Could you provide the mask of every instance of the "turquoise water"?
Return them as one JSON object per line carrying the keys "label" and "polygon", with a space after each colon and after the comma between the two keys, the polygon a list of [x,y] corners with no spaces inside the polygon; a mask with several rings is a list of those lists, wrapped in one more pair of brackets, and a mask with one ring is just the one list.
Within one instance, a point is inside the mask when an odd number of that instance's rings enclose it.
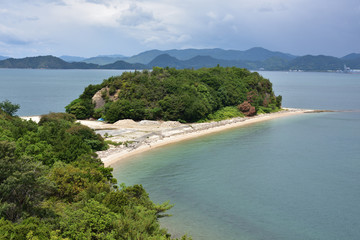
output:
{"label": "turquoise water", "polygon": [[[153,200],[160,203],[168,200],[176,206],[169,212],[174,216],[162,220],[162,225],[168,228],[176,237],[188,232],[195,239],[208,239],[295,240],[299,239],[333,240],[337,239],[356,240],[360,239],[360,205],[360,75],[325,73],[260,72],[272,81],[275,93],[283,95],[283,105],[287,107],[342,110],[353,110],[349,112],[341,112],[314,114],[306,114],[268,121],[207,136],[172,145],[134,156],[127,163],[115,166],[114,174],[119,181],[128,184],[143,184]],[[22,106],[18,115],[34,115],[62,111],[68,103],[79,96],[88,84],[96,84],[113,75],[119,75],[124,71],[90,70],[58,70],[0,69],[0,101],[7,99]]]}
{"label": "turquoise water", "polygon": [[128,184],[143,184],[153,200],[160,202],[169,200],[176,206],[169,212],[174,215],[161,221],[176,237],[187,232],[195,239],[281,239],[285,240],[308,239],[330,240],[334,239],[360,239],[360,229],[358,225],[360,221],[360,127],[360,75],[352,75],[325,73],[305,73],[261,72],[272,81],[276,93],[283,95],[285,106],[321,109],[352,110],[358,111],[299,115],[255,124],[172,145],[131,157],[131,161],[114,166],[114,174],[119,181]]}
{"label": "turquoise water", "polygon": [[16,104],[20,104],[21,108],[17,113],[20,116],[39,115],[51,112],[63,112],[65,111],[64,107],[79,96],[83,92],[84,88],[90,84],[100,84],[103,80],[115,75],[120,75],[124,70],[54,70],[32,69],[0,69],[0,101],[7,99]]}

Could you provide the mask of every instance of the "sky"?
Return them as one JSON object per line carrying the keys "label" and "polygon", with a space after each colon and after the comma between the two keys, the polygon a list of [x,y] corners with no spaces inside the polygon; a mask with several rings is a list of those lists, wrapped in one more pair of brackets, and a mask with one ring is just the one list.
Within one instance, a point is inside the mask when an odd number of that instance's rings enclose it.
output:
{"label": "sky", "polygon": [[355,0],[0,0],[0,55],[18,58],[29,56],[49,55],[60,56],[64,55],[90,57],[100,55],[119,54],[130,56],[152,49],[218,48],[240,50],[245,50],[255,47],[261,47],[274,51],[279,51],[299,56],[308,55],[329,55],[339,57],[352,53],[360,53],[360,0]]}

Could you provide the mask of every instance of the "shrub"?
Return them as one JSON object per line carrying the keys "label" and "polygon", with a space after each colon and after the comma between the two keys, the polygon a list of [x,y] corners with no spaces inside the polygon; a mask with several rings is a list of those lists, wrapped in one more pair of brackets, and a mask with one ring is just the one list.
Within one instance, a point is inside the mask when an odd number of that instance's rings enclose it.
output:
{"label": "shrub", "polygon": [[218,121],[219,121],[236,117],[244,117],[244,114],[237,109],[237,107],[229,106],[231,107],[225,107],[219,110],[212,114],[209,114],[208,117],[209,120]]}
{"label": "shrub", "polygon": [[40,120],[39,123],[40,126],[46,124],[44,123],[53,122],[57,122],[63,120],[73,123],[74,123],[76,119],[75,115],[66,113],[48,113],[50,114],[42,115]]}
{"label": "shrub", "polygon": [[73,101],[68,105],[65,108],[67,113],[69,113],[75,115],[77,119],[86,119],[91,117],[94,111],[94,105],[91,100],[84,100],[79,98]]}

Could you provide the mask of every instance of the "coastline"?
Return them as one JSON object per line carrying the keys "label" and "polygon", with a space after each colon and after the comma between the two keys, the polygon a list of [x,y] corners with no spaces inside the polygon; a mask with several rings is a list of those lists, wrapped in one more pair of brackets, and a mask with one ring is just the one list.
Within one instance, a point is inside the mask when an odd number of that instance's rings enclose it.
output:
{"label": "coastline", "polygon": [[[117,146],[111,144],[109,149],[104,151],[98,151],[97,154],[106,167],[127,161],[128,157],[168,145],[188,140],[234,128],[243,127],[252,124],[269,120],[307,113],[311,113],[324,112],[317,110],[300,109],[292,108],[283,108],[283,110],[275,113],[263,114],[251,117],[241,117],[215,122],[197,123],[183,124],[173,121],[153,121],[145,120],[138,122],[129,119],[121,120],[113,124],[106,123],[92,120],[78,120],[78,122],[91,128],[108,140],[120,144]],[[39,123],[41,116],[20,117],[25,120],[32,120]]]}
{"label": "coastline", "polygon": [[[149,139],[149,137],[142,141],[137,143],[137,144],[121,148],[114,148],[109,151],[98,152],[100,158],[103,162],[105,166],[110,166],[115,163],[118,164],[127,161],[128,157],[154,149],[171,144],[174,144],[183,141],[226,130],[246,126],[255,123],[261,122],[274,119],[279,118],[307,113],[316,113],[317,111],[313,110],[299,109],[287,108],[282,111],[274,113],[260,115],[252,117],[247,117],[239,119],[238,118],[212,123],[206,123],[188,124],[193,129],[191,130],[181,132],[161,138]],[[208,124],[208,126],[203,128],[197,126]]]}

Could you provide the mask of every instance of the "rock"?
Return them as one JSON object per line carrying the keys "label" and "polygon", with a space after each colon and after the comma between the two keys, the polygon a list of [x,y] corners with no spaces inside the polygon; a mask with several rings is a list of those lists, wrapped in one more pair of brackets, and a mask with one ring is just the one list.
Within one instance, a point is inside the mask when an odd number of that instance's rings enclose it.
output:
{"label": "rock", "polygon": [[103,90],[99,90],[99,91],[95,93],[96,94],[92,97],[92,101],[95,105],[95,109],[96,109],[100,108],[104,106],[106,102],[105,101],[102,97],[102,93],[100,92]]}
{"label": "rock", "polygon": [[112,95],[109,94],[109,88],[107,87],[105,87],[96,92],[94,96],[92,97],[92,101],[95,105],[95,109],[97,109],[102,107],[105,105],[106,101],[104,98],[104,97],[108,99],[112,102],[115,102],[118,98],[118,96],[120,92],[120,90],[118,90]]}
{"label": "rock", "polygon": [[256,110],[255,107],[251,106],[251,105],[248,101],[244,101],[242,104],[238,105],[238,109],[247,116],[254,116],[256,114]]}

